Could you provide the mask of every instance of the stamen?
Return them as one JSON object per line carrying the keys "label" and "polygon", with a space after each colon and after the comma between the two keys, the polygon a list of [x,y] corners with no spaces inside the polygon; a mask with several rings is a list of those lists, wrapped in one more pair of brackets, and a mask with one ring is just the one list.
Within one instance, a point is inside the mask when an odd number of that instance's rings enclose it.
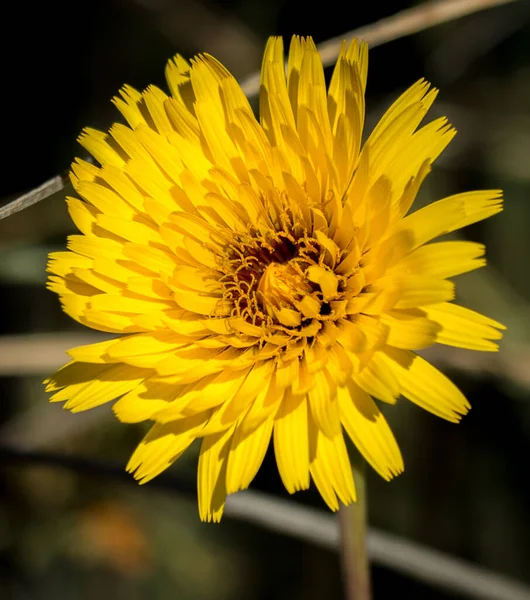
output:
{"label": "stamen", "polygon": [[[347,288],[348,277],[336,274],[336,294],[333,289],[326,298],[318,283],[308,276],[311,267],[325,267],[325,247],[307,230],[307,226],[292,212],[287,194],[278,194],[284,211],[278,210],[278,229],[264,233],[252,227],[245,233],[232,233],[232,238],[225,245],[226,250],[220,258],[216,276],[223,286],[223,300],[232,306],[231,315],[263,329],[260,345],[271,336],[276,336],[276,345],[284,335],[287,341],[278,347],[283,353],[302,340],[312,346],[324,322],[332,322],[340,316],[332,306],[341,306],[351,295]],[[310,306],[314,306],[309,316],[305,307],[303,313],[299,312],[302,308],[301,301],[307,297],[311,298]],[[329,203],[335,198],[329,193],[326,199]],[[348,252],[343,249],[340,258]]]}

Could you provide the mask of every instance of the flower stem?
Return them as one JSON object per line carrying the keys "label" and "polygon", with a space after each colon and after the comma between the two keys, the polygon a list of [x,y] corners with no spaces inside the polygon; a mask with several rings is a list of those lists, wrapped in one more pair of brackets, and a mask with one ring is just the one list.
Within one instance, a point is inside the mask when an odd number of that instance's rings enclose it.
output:
{"label": "flower stem", "polygon": [[364,461],[356,450],[351,454],[357,497],[357,501],[347,506],[341,505],[339,512],[340,534],[340,554],[346,600],[371,600],[371,590],[369,566],[366,550],[367,512],[366,501],[366,487]]}

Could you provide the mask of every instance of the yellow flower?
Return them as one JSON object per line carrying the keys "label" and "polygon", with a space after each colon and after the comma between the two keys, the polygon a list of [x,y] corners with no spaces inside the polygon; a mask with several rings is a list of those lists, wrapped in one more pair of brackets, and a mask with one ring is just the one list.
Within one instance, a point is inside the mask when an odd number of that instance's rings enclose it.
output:
{"label": "yellow flower", "polygon": [[49,288],[59,294],[66,313],[93,329],[125,335],[68,351],[72,361],[46,381],[55,401],[65,401],[68,409],[79,412],[115,399],[114,412],[123,423],[155,422],[126,467],[143,483],[169,467],[197,438],[202,439],[198,470],[199,513],[203,520],[220,520],[226,495],[248,487],[259,468],[272,436],[279,473],[288,492],[309,488],[311,478],[332,511],[356,497],[343,431],[348,435],[373,468],[387,480],[404,470],[399,448],[376,401],[395,403],[400,394],[439,417],[455,422],[470,409],[465,397],[446,377],[413,351],[435,343],[494,352],[502,324],[453,303],[454,285],[447,278],[484,266],[484,246],[472,242],[431,240],[501,211],[500,190],[467,192],[446,198],[408,215],[422,181],[455,132],[443,117],[419,128],[437,93],[426,81],[418,81],[391,106],[362,146],[368,47],[356,41],[342,47],[328,90],[319,54],[312,40],[294,37],[285,76],[282,39],[270,38],[262,64],[259,123],[235,78],[210,55],[200,55],[188,63],[178,55],[166,69],[171,96],[151,85],[142,94],[126,85],[114,102],[130,126],[114,124],[108,134],[87,128],[79,140],[101,166],[78,160],[72,165],[72,182],[80,199],[68,198],[69,213],[82,234],[69,237],[68,251],[50,254]]}

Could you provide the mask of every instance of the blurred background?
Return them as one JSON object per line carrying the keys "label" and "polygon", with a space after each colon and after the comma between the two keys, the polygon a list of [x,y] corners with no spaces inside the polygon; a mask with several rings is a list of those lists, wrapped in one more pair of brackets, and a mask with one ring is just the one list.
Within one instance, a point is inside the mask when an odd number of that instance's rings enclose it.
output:
{"label": "blurred background", "polygon": [[[342,597],[338,558],[332,552],[225,517],[220,526],[199,523],[194,490],[197,447],[186,453],[170,471],[182,481],[179,490],[137,485],[122,470],[145,428],[117,424],[109,406],[73,416],[48,402],[41,383],[46,374],[66,361],[63,349],[93,340],[95,334],[62,315],[57,297],[44,289],[47,252],[64,248],[66,235],[75,232],[65,210],[64,191],[0,223],[0,596],[1,600],[104,599],[254,600],[337,599]],[[461,302],[509,325],[499,354],[478,354],[440,347],[425,353],[465,391],[474,408],[459,426],[448,424],[403,401],[386,412],[403,452],[407,471],[390,484],[368,473],[370,525],[530,583],[530,488],[527,483],[530,446],[530,139],[530,1],[523,0],[475,14],[372,49],[370,56],[367,103],[367,132],[399,93],[423,76],[442,90],[429,119],[445,114],[460,132],[437,164],[421,193],[421,203],[471,189],[503,188],[507,204],[503,214],[467,229],[463,236],[488,244],[489,269],[458,278],[458,291]],[[315,5],[297,0],[94,0],[90,2],[11,3],[2,9],[5,32],[1,39],[3,80],[2,143],[4,156],[0,190],[2,204],[58,174],[66,174],[73,157],[85,155],[75,139],[85,125],[106,130],[119,116],[109,100],[125,82],[139,89],[151,83],[164,87],[165,61],[178,52],[187,57],[205,50],[218,58],[240,79],[257,71],[268,35],[312,35],[317,43],[375,21],[416,2],[355,2]],[[394,593],[413,599],[463,598],[373,564],[374,599]],[[254,489],[287,498],[270,454],[253,484]],[[109,469],[57,467],[37,461],[38,454],[53,452],[99,462]],[[317,492],[297,494],[296,501],[325,510]],[[7,448],[35,454],[15,457]]]}

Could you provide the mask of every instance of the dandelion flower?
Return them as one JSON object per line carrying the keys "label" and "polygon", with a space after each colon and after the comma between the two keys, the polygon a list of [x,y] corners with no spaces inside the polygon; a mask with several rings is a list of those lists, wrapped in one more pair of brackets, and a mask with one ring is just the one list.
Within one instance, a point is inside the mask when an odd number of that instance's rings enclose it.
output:
{"label": "dandelion flower", "polygon": [[332,511],[355,500],[355,489],[345,441],[347,435],[379,475],[388,480],[403,470],[402,456],[378,403],[395,403],[400,395],[447,421],[457,422],[470,408],[462,393],[441,373],[413,351],[438,343],[494,352],[501,324],[452,302],[455,288],[449,278],[485,265],[483,245],[467,241],[432,241],[436,238],[501,211],[501,192],[493,190],[460,193],[409,213],[421,183],[455,132],[444,117],[419,127],[438,92],[421,79],[397,99],[362,145],[367,69],[367,46],[356,41],[343,46],[327,88],[321,59],[312,39],[293,37],[285,70],[282,39],[269,39],[262,64],[259,122],[234,77],[214,58],[204,53],[187,62],[177,55],[165,69],[171,96],[152,85],[141,93],[126,85],[113,101],[129,125],[114,124],[107,133],[86,128],[78,140],[100,165],[77,159],[70,174],[78,198],[67,198],[70,215],[81,233],[68,238],[68,251],[50,254],[48,287],[59,295],[65,312],[83,325],[120,336],[68,351],[72,361],[47,380],[47,389],[71,411],[83,411],[115,399],[114,412],[123,423],[152,422],[152,426],[126,466],[143,483],[169,467],[197,439],[201,440],[198,474],[198,509],[202,520],[220,520],[227,495],[249,487],[272,440],[280,476],[289,493],[309,488],[311,479]]}

